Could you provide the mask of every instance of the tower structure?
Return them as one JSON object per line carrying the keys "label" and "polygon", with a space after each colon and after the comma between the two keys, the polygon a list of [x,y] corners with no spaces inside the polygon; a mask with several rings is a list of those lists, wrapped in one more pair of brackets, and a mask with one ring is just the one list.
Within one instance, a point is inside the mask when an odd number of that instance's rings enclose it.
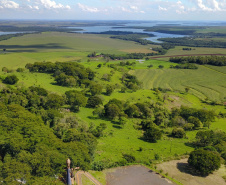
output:
{"label": "tower structure", "polygon": [[66,179],[67,185],[71,185],[71,174],[70,171],[71,173],[70,167],[70,163],[71,163],[70,159],[68,159],[66,160],[67,168],[67,175]]}

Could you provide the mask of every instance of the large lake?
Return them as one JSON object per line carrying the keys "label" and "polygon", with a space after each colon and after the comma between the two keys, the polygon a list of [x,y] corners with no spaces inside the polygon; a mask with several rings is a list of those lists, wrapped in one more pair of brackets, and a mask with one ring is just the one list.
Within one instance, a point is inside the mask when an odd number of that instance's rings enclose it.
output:
{"label": "large lake", "polygon": [[[172,25],[191,26],[218,26],[225,25],[225,22],[215,21],[216,22],[202,21],[203,22],[195,21],[130,21],[120,22],[119,20],[118,24],[121,26],[108,26],[110,25],[102,26],[94,26],[74,27],[69,27],[67,28],[74,29],[72,28],[78,29],[82,29],[82,31],[76,31],[74,32],[81,33],[88,33],[93,32],[97,33],[109,31],[125,31],[137,33],[150,33],[155,35],[154,37],[144,38],[151,41],[153,42],[160,43],[162,42],[157,40],[160,38],[172,38],[185,37],[186,35],[173,34],[169,34],[156,32],[148,32],[143,29],[125,28],[128,27],[136,26],[143,27],[150,27],[162,25]],[[114,21],[111,22],[114,23]]]}
{"label": "large lake", "polygon": [[157,40],[160,38],[172,38],[179,37],[183,37],[186,35],[170,34],[155,32],[147,32],[142,29],[124,28],[120,28],[109,26],[91,26],[89,27],[68,27],[71,28],[82,29],[82,31],[76,31],[74,32],[81,33],[88,33],[92,32],[97,33],[109,31],[125,31],[137,33],[147,33],[156,35],[153,37],[144,38],[146,39],[155,42],[160,43],[162,42]]}
{"label": "large lake", "polygon": [[[162,25],[172,25],[193,26],[225,26],[226,22],[218,21],[167,21],[76,21],[74,22],[82,23],[86,25],[93,25],[91,26],[84,26],[68,27],[66,28],[75,29],[82,29],[82,31],[73,31],[71,32],[82,33],[90,33],[88,32],[97,33],[109,31],[125,31],[137,33],[150,33],[155,35],[154,37],[144,38],[146,39],[155,42],[160,43],[162,42],[157,40],[160,38],[172,38],[183,37],[187,35],[170,34],[155,32],[147,32],[142,29],[126,28],[129,27],[134,27],[132,26],[138,27],[136,26],[143,27],[150,27]],[[24,32],[1,32],[0,30],[0,35],[14,34],[19,33],[27,33],[30,31]],[[95,24],[95,23],[99,25],[95,25]]]}

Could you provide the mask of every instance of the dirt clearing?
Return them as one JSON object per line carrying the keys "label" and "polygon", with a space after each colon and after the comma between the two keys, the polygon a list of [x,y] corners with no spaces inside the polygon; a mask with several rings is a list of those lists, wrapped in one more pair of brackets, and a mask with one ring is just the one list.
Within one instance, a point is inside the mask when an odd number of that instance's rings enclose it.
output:
{"label": "dirt clearing", "polygon": [[137,166],[122,167],[116,168],[114,171],[107,174],[107,185],[173,185],[173,183],[166,179],[162,178],[154,172],[144,166],[136,165]]}
{"label": "dirt clearing", "polygon": [[194,172],[189,166],[187,162],[187,159],[182,159],[180,160],[175,160],[167,162],[162,163],[157,165],[158,170],[162,169],[165,172],[163,173],[168,173],[168,176],[173,178],[185,185],[226,185],[226,183],[222,177],[223,176],[226,174],[226,168],[223,166],[218,170],[206,177],[195,176]]}

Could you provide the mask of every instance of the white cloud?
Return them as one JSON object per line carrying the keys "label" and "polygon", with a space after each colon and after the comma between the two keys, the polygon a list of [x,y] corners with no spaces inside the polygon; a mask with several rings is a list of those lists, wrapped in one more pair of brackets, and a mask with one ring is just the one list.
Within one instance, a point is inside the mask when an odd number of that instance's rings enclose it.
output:
{"label": "white cloud", "polygon": [[39,10],[39,6],[34,6],[28,5],[28,6],[30,9]]}
{"label": "white cloud", "polygon": [[70,6],[68,5],[65,6],[60,3],[58,5],[55,1],[47,0],[38,0],[41,2],[38,2],[46,8],[49,9],[70,9]]}
{"label": "white cloud", "polygon": [[98,8],[92,7],[87,6],[80,3],[76,4],[80,7],[79,8],[83,10],[84,11],[95,13],[100,11]]}
{"label": "white cloud", "polygon": [[130,6],[130,8],[134,10],[138,10],[138,7],[136,6]]}
{"label": "white cloud", "polygon": [[15,3],[17,2],[6,0],[1,0],[0,3],[0,7],[2,8],[15,9],[19,8],[19,4]]}
{"label": "white cloud", "polygon": [[225,0],[218,1],[216,0],[195,0],[194,2],[198,9],[204,11],[226,11],[226,5]]}
{"label": "white cloud", "polygon": [[161,11],[167,11],[167,8],[164,8],[160,6],[158,6],[158,9]]}
{"label": "white cloud", "polygon": [[121,10],[124,12],[130,12],[132,11],[124,7],[121,7]]}

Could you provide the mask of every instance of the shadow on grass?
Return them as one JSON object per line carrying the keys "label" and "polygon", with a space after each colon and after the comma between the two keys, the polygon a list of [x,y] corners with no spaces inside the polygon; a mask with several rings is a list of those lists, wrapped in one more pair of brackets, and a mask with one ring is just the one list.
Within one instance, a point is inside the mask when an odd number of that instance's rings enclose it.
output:
{"label": "shadow on grass", "polygon": [[193,148],[197,148],[197,145],[193,142],[186,142],[185,145]]}
{"label": "shadow on grass", "polygon": [[207,177],[203,175],[198,171],[192,167],[187,163],[179,162],[181,163],[177,163],[177,167],[180,172],[188,174],[195,176],[205,177]]}
{"label": "shadow on grass", "polygon": [[[4,48],[8,50],[9,49],[27,49],[28,52],[29,51],[36,51],[34,50],[30,50],[27,48],[31,48],[34,49],[32,48],[43,49],[71,49],[73,48],[63,46],[58,43],[48,43],[46,44],[42,44],[26,45],[1,45],[1,48]],[[16,51],[25,51],[23,50],[13,50]]]}
{"label": "shadow on grass", "polygon": [[95,120],[100,119],[100,118],[93,116],[89,116],[86,118],[92,119],[90,120]]}
{"label": "shadow on grass", "polygon": [[137,138],[145,142],[152,143],[157,143],[157,141],[148,140],[143,137],[141,137]]}
{"label": "shadow on grass", "polygon": [[122,127],[118,125],[113,125],[113,127],[118,129],[122,129]]}

